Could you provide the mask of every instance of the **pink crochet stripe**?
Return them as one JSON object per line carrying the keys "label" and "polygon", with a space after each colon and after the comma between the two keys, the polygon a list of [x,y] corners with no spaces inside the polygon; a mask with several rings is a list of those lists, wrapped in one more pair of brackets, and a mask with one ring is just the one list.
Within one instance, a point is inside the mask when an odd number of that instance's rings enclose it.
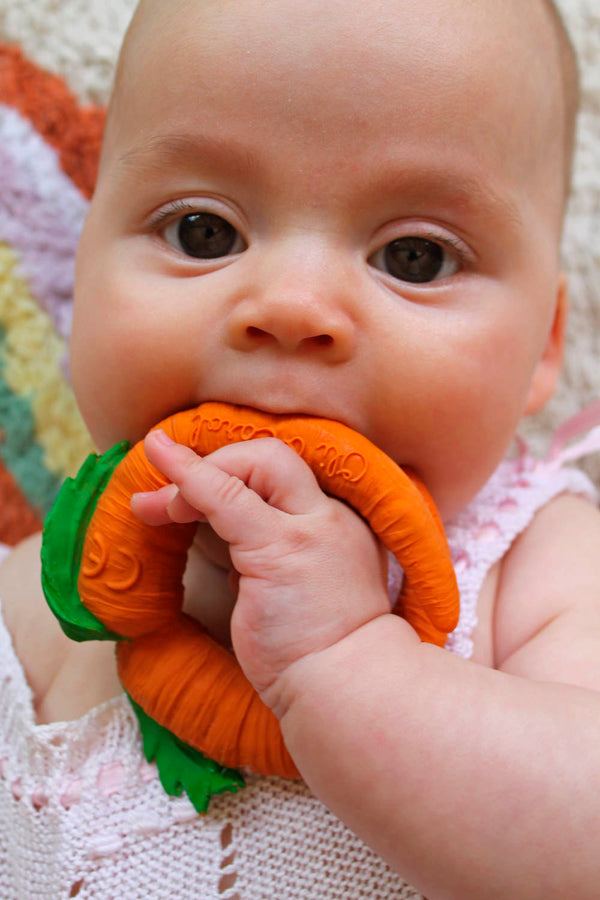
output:
{"label": "pink crochet stripe", "polygon": [[106,114],[105,109],[93,107],[81,107],[64,80],[43,70],[27,59],[19,47],[0,44],[0,101],[15,108],[28,119],[48,144],[57,150],[62,168],[86,197],[90,197],[95,183],[102,136]]}
{"label": "pink crochet stripe", "polygon": [[71,323],[75,250],[88,203],[62,170],[55,150],[46,144],[30,123],[15,110],[0,104],[0,194],[3,209],[0,218],[0,240],[9,244],[19,254],[22,269],[38,302],[51,316],[58,333],[65,338],[69,337]]}

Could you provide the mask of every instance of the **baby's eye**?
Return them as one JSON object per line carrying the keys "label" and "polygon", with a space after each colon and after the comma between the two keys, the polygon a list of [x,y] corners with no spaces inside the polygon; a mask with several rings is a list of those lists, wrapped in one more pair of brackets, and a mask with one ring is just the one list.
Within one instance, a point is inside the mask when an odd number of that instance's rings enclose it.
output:
{"label": "baby's eye", "polygon": [[391,241],[374,254],[370,261],[373,266],[386,272],[401,281],[412,283],[426,283],[441,279],[453,274],[461,267],[455,255],[442,243],[418,236],[405,236]]}
{"label": "baby's eye", "polygon": [[246,248],[245,243],[233,225],[217,214],[206,212],[195,212],[184,215],[168,224],[163,231],[164,239],[173,247],[188,256],[200,259],[214,259],[238,253]]}

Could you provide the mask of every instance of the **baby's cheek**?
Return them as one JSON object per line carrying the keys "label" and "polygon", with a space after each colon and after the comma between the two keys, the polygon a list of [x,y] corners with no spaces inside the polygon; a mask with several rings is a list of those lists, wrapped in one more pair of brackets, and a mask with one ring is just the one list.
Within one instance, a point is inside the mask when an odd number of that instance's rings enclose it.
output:
{"label": "baby's cheek", "polygon": [[426,485],[444,521],[450,520],[468,505],[489,479],[509,450],[520,418],[520,406],[502,401],[489,391],[487,401],[478,398],[470,402],[466,397],[464,403],[455,405],[454,413],[446,421],[442,421],[413,468]]}

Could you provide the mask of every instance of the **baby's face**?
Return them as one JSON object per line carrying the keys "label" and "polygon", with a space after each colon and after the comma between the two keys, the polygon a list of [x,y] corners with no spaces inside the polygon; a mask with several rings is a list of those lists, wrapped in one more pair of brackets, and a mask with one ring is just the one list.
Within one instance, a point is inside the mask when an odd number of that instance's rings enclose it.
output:
{"label": "baby's face", "polygon": [[559,362],[550,357],[539,363],[553,325],[559,281],[557,258],[561,201],[561,136],[548,123],[560,113],[558,99],[530,51],[532,26],[543,44],[543,24],[492,0],[476,4],[453,0],[441,17],[438,0],[350,0],[344,3],[286,0],[177,3],[149,3],[129,52],[110,123],[100,177],[79,253],[72,355],[73,380],[84,415],[100,450],[121,439],[138,440],[162,417],[208,400],[230,401],[278,413],[306,413],[338,419],[369,437],[397,461],[418,470],[446,517],[469,501],[502,457],[523,411],[543,401]]}

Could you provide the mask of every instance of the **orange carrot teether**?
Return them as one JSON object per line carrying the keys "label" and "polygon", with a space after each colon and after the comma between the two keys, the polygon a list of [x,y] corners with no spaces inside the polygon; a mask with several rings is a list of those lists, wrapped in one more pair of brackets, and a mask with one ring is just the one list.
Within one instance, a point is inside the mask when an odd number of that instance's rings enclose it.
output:
{"label": "orange carrot teether", "polygon": [[[179,793],[184,786],[197,810],[205,811],[209,795],[240,787],[239,775],[224,767],[247,767],[259,773],[295,777],[299,774],[285,747],[277,721],[245,677],[232,653],[212,639],[197,621],[183,613],[183,577],[196,523],[148,526],[134,516],[129,504],[133,492],[156,490],[167,481],[146,459],[142,441],[134,447],[122,443],[101,456],[90,456],[75,479],[66,481],[45,526],[42,554],[42,579],[47,600],[67,634],[77,640],[100,639],[117,640],[118,674],[140,721],[146,755],[157,760],[161,781],[169,793]],[[422,640],[442,646],[458,620],[458,594],[449,552],[437,512],[424,486],[363,437],[337,422],[303,416],[277,416],[220,403],[205,403],[198,408],[173,415],[159,424],[172,438],[204,456],[226,444],[267,436],[279,438],[293,448],[311,467],[323,489],[354,506],[401,564],[406,577],[396,610],[413,625]]]}
{"label": "orange carrot teether", "polygon": [[[170,730],[181,740],[226,766],[247,767],[262,773],[293,777],[298,774],[281,738],[278,722],[246,679],[232,654],[213,640],[198,623],[182,612],[183,592],[182,579],[196,524],[153,527],[140,522],[130,510],[130,497],[135,491],[154,490],[167,482],[148,462],[141,441],[121,460],[100,497],[85,536],[78,583],[80,600],[109,630],[129,639],[117,646],[119,676],[128,694],[153,719]],[[445,539],[436,511],[422,484],[402,470],[370,442],[339,423],[302,416],[280,417],[218,403],[207,403],[195,409],[172,416],[159,424],[173,439],[205,455],[228,443],[268,436],[279,438],[296,450],[311,467],[323,489],[351,504],[368,522],[380,539],[398,558],[406,574],[398,609],[424,640],[441,645],[456,624],[458,609],[457,589]]]}

